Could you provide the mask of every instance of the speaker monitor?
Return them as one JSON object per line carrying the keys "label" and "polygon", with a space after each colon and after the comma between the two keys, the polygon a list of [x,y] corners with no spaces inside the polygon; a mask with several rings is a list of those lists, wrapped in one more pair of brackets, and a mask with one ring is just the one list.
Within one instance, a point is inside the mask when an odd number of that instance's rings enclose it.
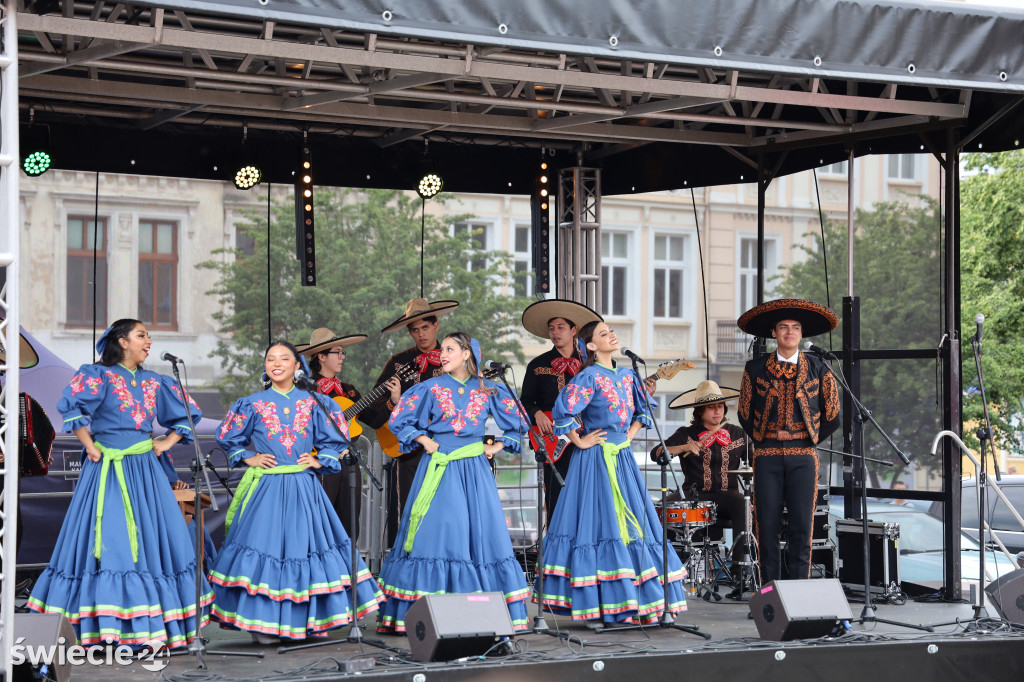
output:
{"label": "speaker monitor", "polygon": [[77,637],[73,627],[65,616],[57,614],[15,614],[13,632],[15,643],[23,647],[21,651],[25,654],[26,662],[16,666],[13,675],[13,679],[40,679],[33,669],[28,651],[45,651],[53,654],[53,660],[48,665],[47,677],[58,682],[69,682],[71,675],[71,666],[66,654],[62,657],[58,655],[56,649],[61,646],[66,650],[77,644]]}
{"label": "speaker monitor", "polygon": [[760,637],[767,640],[782,641],[826,636],[833,630],[839,621],[852,619],[853,615],[840,583],[837,579],[818,579],[814,580],[786,580],[774,581],[764,586],[752,596],[749,605]]}
{"label": "speaker monitor", "polygon": [[509,612],[502,592],[427,595],[417,600],[408,610],[404,620],[411,651],[414,659],[421,662],[432,661],[446,661],[464,657],[482,655],[503,637],[511,637],[514,633]]}
{"label": "speaker monitor", "polygon": [[1013,623],[1024,624],[1024,569],[1017,569],[1002,576],[988,585],[985,589],[989,599],[994,605],[1003,618]]}

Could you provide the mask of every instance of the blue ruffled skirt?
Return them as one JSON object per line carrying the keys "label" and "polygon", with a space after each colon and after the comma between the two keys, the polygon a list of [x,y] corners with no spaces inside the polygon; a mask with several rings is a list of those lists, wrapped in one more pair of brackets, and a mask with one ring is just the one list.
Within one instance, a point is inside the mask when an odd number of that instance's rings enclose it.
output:
{"label": "blue ruffled skirt", "polygon": [[529,592],[521,567],[515,556],[493,474],[483,455],[454,461],[448,464],[434,498],[415,535],[412,551],[407,553],[403,548],[409,531],[411,510],[424,478],[431,457],[422,457],[411,488],[395,543],[380,572],[379,581],[387,599],[378,616],[378,632],[405,632],[405,614],[417,598],[430,594],[485,592],[501,592],[504,596],[515,631],[527,630],[528,624],[526,602]]}
{"label": "blue ruffled skirt", "polygon": [[[624,542],[616,515],[608,472],[601,446],[573,453],[566,481],[543,544],[544,595],[533,595],[547,610],[579,620],[601,619],[605,622],[651,623],[657,621],[665,610],[661,521],[646,491],[632,452],[628,447],[617,454],[616,474],[625,503],[637,520],[639,529],[628,524],[630,542]],[[687,610],[683,582],[686,572],[675,551],[670,546],[668,560],[669,602],[668,611],[673,614]]]}
{"label": "blue ruffled skirt", "polygon": [[357,590],[352,595],[351,542],[320,484],[309,471],[298,473],[262,476],[244,511],[238,512],[210,573],[216,596],[212,612],[215,619],[232,628],[286,638],[303,639],[309,636],[325,636],[329,630],[341,627],[375,610],[384,598],[362,559],[358,559]]}
{"label": "blue ruffled skirt", "polygon": [[[168,648],[186,646],[196,636],[196,561],[190,535],[165,475],[152,452],[124,457],[122,464],[138,532],[138,561],[132,559],[123,499],[113,464],[108,469],[104,505],[101,560],[94,557],[96,509],[102,463],[86,459],[51,558],[35,585],[27,606],[34,611],[66,615],[84,646],[109,642],[141,648],[157,642]],[[212,601],[213,594],[204,577],[201,589],[204,608]],[[210,618],[204,609],[203,623]]]}

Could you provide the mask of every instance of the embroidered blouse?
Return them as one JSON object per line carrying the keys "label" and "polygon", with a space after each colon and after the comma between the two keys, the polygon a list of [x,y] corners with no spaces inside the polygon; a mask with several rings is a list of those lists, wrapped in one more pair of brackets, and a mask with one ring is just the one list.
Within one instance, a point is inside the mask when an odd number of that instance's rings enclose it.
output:
{"label": "embroidered blouse", "polygon": [[[126,449],[152,436],[154,419],[167,429],[166,433],[176,432],[180,434],[184,442],[191,442],[193,434],[189,424],[181,388],[173,378],[141,368],[132,371],[121,365],[108,366],[97,364],[87,364],[81,366],[64,390],[57,407],[63,416],[63,430],[69,433],[87,425],[93,438],[107,448]],[[202,414],[197,404],[188,397],[193,422],[198,422]]]}
{"label": "embroidered blouse", "polygon": [[217,442],[228,454],[230,467],[237,466],[239,462],[260,453],[273,454],[278,465],[297,464],[299,456],[316,449],[318,458],[323,466],[317,473],[332,473],[340,470],[339,457],[348,447],[348,425],[337,403],[321,395],[320,402],[328,409],[331,419],[340,429],[345,438],[341,438],[309,394],[293,387],[289,392],[284,393],[272,388],[237,400],[231,407],[217,430]]}
{"label": "embroidered blouse", "polygon": [[[626,433],[633,422],[638,422],[648,427],[652,426],[645,399],[641,393],[643,387],[632,370],[624,367],[609,368],[598,363],[584,369],[569,382],[560,394],[553,409],[554,433],[558,435],[566,434],[576,428],[575,417],[579,416],[584,424],[581,434],[598,428],[609,431],[607,440],[614,443],[622,440],[618,435]],[[656,402],[650,398],[651,406],[656,406]]]}
{"label": "embroidered blouse", "polygon": [[487,417],[492,417],[501,433],[500,437],[509,452],[520,452],[521,439],[527,428],[520,415],[513,397],[505,388],[487,380],[483,380],[484,389],[480,388],[480,380],[470,376],[464,383],[447,374],[414,385],[404,393],[391,415],[389,427],[398,439],[401,452],[413,451],[419,444],[414,440],[421,435],[428,435],[439,444],[441,452],[449,453],[474,441],[479,441],[486,433]]}

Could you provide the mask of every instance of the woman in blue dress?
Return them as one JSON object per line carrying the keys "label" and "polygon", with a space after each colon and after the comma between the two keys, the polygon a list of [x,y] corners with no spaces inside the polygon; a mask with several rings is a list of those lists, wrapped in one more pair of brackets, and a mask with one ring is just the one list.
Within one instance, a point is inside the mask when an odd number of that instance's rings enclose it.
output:
{"label": "woman in blue dress", "polygon": [[[71,380],[58,405],[65,431],[74,433],[84,445],[82,471],[50,561],[36,583],[27,606],[38,612],[63,614],[70,619],[83,646],[114,643],[136,647],[184,647],[196,636],[196,559],[188,531],[158,458],[179,441],[191,441],[192,435],[180,386],[171,378],[141,368],[152,344],[147,329],[139,320],[125,319],[115,322],[96,343],[101,362],[82,366]],[[170,431],[163,440],[151,440],[154,417]],[[202,580],[203,607],[213,599],[209,584]],[[188,397],[194,422],[202,413]]]}
{"label": "woman in blue dress", "polygon": [[[403,393],[388,422],[404,453],[421,444],[430,456],[422,458],[410,490],[409,503],[404,510],[394,546],[385,561],[378,578],[387,598],[378,618],[378,632],[405,632],[405,614],[416,599],[429,594],[480,592],[502,592],[515,630],[526,630],[528,588],[513,549],[489,459],[504,449],[518,453],[526,426],[519,415],[513,396],[504,388],[478,377],[480,362],[479,343],[459,331],[443,339],[441,346],[441,368],[447,373],[418,384]],[[487,417],[492,417],[503,434],[491,444],[484,444]]]}
{"label": "woman in blue dress", "polygon": [[[542,606],[557,614],[570,615],[572,619],[610,623],[654,623],[665,610],[662,539],[662,528],[631,449],[631,441],[641,427],[651,424],[637,376],[629,369],[616,367],[611,355],[619,348],[617,337],[605,322],[595,321],[584,326],[579,333],[581,351],[587,351],[584,367],[560,393],[553,410],[554,434],[568,436],[576,447],[559,504],[555,509],[543,546],[544,572]],[[668,556],[669,611],[672,615],[687,609],[682,581],[686,572],[673,549]]]}
{"label": "woman in blue dress", "polygon": [[314,473],[339,471],[339,455],[348,449],[348,425],[337,403],[325,398],[320,401],[344,436],[339,435],[312,396],[294,386],[294,375],[300,364],[295,346],[280,340],[269,347],[265,355],[265,371],[271,382],[270,388],[235,401],[217,432],[217,442],[228,454],[230,466],[243,462],[249,467],[236,491],[226,519],[227,536],[210,573],[216,595],[213,617],[229,627],[249,631],[256,643],[273,644],[280,638],[301,639],[311,636],[321,637],[377,609],[383,595],[362,560],[358,559],[356,589],[352,590],[351,541]]}

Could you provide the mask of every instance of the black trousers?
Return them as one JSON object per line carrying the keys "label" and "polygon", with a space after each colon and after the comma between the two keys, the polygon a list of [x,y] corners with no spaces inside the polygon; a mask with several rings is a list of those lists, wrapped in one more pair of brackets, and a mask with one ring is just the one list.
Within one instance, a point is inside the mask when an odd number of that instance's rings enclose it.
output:
{"label": "black trousers", "polygon": [[818,461],[816,454],[785,454],[757,456],[755,449],[754,467],[754,488],[755,522],[762,584],[781,578],[780,538],[783,506],[788,510],[788,575],[794,579],[806,579],[810,577],[810,563],[813,517],[817,496]]}
{"label": "black trousers", "polygon": [[553,516],[554,510],[563,488],[554,474],[555,469],[561,474],[563,480],[566,479],[569,466],[574,448],[570,447],[566,451],[555,463],[553,468],[545,459],[544,466],[544,476],[546,519],[548,525]]}
{"label": "black trousers", "polygon": [[349,477],[351,469],[350,465],[342,464],[341,473],[327,474],[320,477],[325,492],[349,536],[355,542],[358,537],[362,503],[362,471],[358,464],[354,465],[357,481],[355,515],[353,519],[350,500],[350,484]]}
{"label": "black trousers", "polygon": [[405,506],[408,500],[410,490],[424,450],[420,447],[413,452],[402,455],[394,459],[394,467],[390,469],[388,476],[388,484],[390,492],[390,499],[388,504],[386,529],[387,533],[387,544],[389,548],[393,545]]}

